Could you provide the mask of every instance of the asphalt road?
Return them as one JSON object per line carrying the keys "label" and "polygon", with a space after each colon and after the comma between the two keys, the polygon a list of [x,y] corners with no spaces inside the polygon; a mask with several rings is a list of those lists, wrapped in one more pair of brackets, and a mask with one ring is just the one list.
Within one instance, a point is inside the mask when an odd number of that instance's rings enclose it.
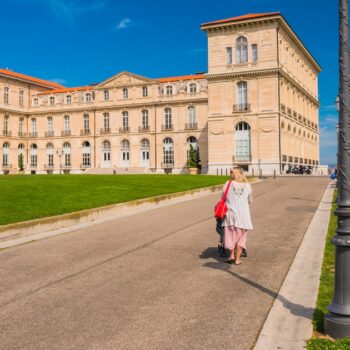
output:
{"label": "asphalt road", "polygon": [[212,212],[219,195],[214,195],[108,222],[85,229],[0,251],[0,350],[25,349],[41,350],[92,349],[100,350],[119,349],[252,349],[256,339],[325,189],[328,179],[316,177],[290,177],[266,180],[253,186],[252,218],[255,229],[249,233],[248,242],[249,255],[240,266],[227,266],[217,254],[217,238]]}

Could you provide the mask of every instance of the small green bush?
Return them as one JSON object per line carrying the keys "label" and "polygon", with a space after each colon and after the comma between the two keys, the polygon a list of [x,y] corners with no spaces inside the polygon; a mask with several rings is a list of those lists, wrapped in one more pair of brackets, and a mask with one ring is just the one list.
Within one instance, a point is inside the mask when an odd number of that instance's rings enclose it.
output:
{"label": "small green bush", "polygon": [[345,338],[333,341],[328,339],[318,338],[313,338],[307,342],[307,350],[349,350],[350,348],[350,338]]}
{"label": "small green bush", "polygon": [[192,145],[193,144],[190,144],[189,157],[188,161],[187,162],[187,166],[190,167],[196,168],[197,167],[195,151]]}

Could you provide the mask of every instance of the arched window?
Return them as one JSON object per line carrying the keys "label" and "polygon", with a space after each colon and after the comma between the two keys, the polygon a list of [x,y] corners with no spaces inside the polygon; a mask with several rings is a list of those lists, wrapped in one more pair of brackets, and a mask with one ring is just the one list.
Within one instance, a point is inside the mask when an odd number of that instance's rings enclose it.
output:
{"label": "arched window", "polygon": [[104,100],[107,101],[109,100],[109,90],[104,90]]}
{"label": "arched window", "polygon": [[247,93],[247,82],[243,81],[238,83],[237,84],[237,88],[238,106],[238,110],[247,110],[249,109]]}
{"label": "arched window", "polygon": [[285,125],[283,121],[281,124],[281,130],[283,131],[285,129]]}
{"label": "arched window", "polygon": [[174,151],[173,140],[169,137],[168,137],[163,140],[163,162],[164,166],[173,166],[174,164]]}
{"label": "arched window", "polygon": [[123,167],[127,168],[129,167],[130,155],[130,144],[128,140],[125,139],[121,141],[121,162]]}
{"label": "arched window", "polygon": [[87,167],[91,166],[91,153],[90,144],[88,141],[84,141],[83,143],[82,158],[82,165],[83,167]]}
{"label": "arched window", "polygon": [[236,43],[236,55],[237,63],[246,63],[248,60],[248,42],[246,38],[242,36],[241,36],[237,38]]}
{"label": "arched window", "polygon": [[54,147],[52,143],[48,143],[46,146],[46,150],[47,162],[46,167],[53,167],[54,165]]}
{"label": "arched window", "polygon": [[104,150],[110,150],[111,148],[111,146],[110,141],[106,140],[104,140],[102,145]]}
{"label": "arched window", "polygon": [[140,145],[141,149],[149,149],[150,147],[150,143],[148,139],[145,138],[141,140]]}
{"label": "arched window", "polygon": [[188,139],[187,137],[187,145],[186,149],[187,153],[187,161],[189,160],[190,154],[190,149],[192,145],[196,157],[196,153],[198,150],[198,141],[196,137],[192,136],[191,135]]}
{"label": "arched window", "polygon": [[21,90],[19,92],[19,106],[22,107],[24,106],[24,92],[25,91]]}
{"label": "arched window", "polygon": [[64,163],[64,167],[70,167],[71,165],[71,146],[69,142],[65,142],[63,145]]}
{"label": "arched window", "polygon": [[289,133],[291,131],[291,127],[289,123],[288,125],[287,130]]}
{"label": "arched window", "polygon": [[145,138],[140,141],[140,158],[141,166],[144,167],[149,167],[150,161],[150,143],[148,139]]}
{"label": "arched window", "polygon": [[235,140],[236,145],[235,160],[240,161],[250,161],[251,159],[251,144],[250,125],[245,122],[241,122],[236,125]]}
{"label": "arched window", "polygon": [[102,144],[102,167],[105,168],[109,168],[111,165],[111,145],[110,141],[106,140],[104,140]]}
{"label": "arched window", "polygon": [[9,89],[10,88],[6,87],[4,89],[4,103],[7,104],[9,103]]}
{"label": "arched window", "polygon": [[49,99],[49,102],[50,106],[54,106],[55,104],[55,97],[51,96]]}
{"label": "arched window", "polygon": [[3,145],[3,161],[2,163],[4,167],[9,167],[9,163],[10,149],[10,144],[7,142],[6,141]]}
{"label": "arched window", "polygon": [[196,108],[194,106],[190,106],[189,108],[188,106],[188,113],[189,123],[188,128],[192,129],[197,127],[196,118]]}
{"label": "arched window", "polygon": [[130,149],[130,144],[128,140],[125,139],[121,141],[121,149]]}
{"label": "arched window", "polygon": [[19,154],[24,154],[25,146],[23,143],[20,143],[18,146],[18,150]]}
{"label": "arched window", "polygon": [[168,130],[172,129],[173,125],[172,124],[172,112],[171,108],[165,108],[164,113],[165,111],[165,129]]}
{"label": "arched window", "polygon": [[296,127],[294,127],[293,130],[293,134],[296,134]]}
{"label": "arched window", "polygon": [[67,95],[66,98],[66,104],[71,104],[72,103],[72,99],[71,95]]}
{"label": "arched window", "polygon": [[195,83],[191,83],[189,86],[189,89],[190,93],[196,93],[197,91],[197,85]]}
{"label": "arched window", "polygon": [[37,148],[38,148],[36,144],[32,144],[30,147],[30,165],[32,168],[36,168],[37,166]]}
{"label": "arched window", "polygon": [[171,85],[167,85],[166,88],[166,95],[172,95],[173,93],[173,87]]}
{"label": "arched window", "polygon": [[103,124],[104,132],[110,132],[110,116],[108,112],[104,112],[106,113],[103,113]]}

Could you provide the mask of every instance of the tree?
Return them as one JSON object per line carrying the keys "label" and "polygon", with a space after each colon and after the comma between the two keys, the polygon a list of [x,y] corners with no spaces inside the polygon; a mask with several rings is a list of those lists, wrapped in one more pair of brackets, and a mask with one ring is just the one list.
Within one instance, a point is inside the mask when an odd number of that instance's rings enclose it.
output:
{"label": "tree", "polygon": [[202,167],[201,163],[200,154],[199,148],[198,146],[195,152],[195,157],[196,167],[199,169],[203,168]]}
{"label": "tree", "polygon": [[24,159],[23,154],[20,154],[18,157],[18,165],[19,171],[24,171]]}
{"label": "tree", "polygon": [[189,157],[188,161],[187,162],[187,166],[190,167],[196,168],[197,166],[196,162],[196,158],[195,151],[192,145],[193,144],[190,144]]}

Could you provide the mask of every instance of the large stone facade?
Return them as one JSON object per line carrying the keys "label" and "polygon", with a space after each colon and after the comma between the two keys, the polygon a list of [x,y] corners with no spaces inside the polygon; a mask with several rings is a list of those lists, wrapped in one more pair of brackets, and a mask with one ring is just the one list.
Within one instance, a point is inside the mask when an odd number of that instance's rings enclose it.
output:
{"label": "large stone facade", "polygon": [[187,160],[190,144],[199,151],[202,164],[202,173],[218,173],[225,172],[234,165],[240,165],[249,171],[284,172],[287,165],[296,164],[319,166],[319,148],[317,75],[321,71],[319,66],[279,13],[264,14],[243,16],[203,24],[202,29],[208,34],[208,73],[169,78],[151,79],[126,72],[122,72],[96,85],[74,88],[69,88],[53,83],[5,70],[0,70],[0,122],[3,126],[1,135],[2,173],[17,173],[19,169],[18,158],[22,154],[25,173],[131,172],[135,173],[171,171],[175,173],[187,172]]}

